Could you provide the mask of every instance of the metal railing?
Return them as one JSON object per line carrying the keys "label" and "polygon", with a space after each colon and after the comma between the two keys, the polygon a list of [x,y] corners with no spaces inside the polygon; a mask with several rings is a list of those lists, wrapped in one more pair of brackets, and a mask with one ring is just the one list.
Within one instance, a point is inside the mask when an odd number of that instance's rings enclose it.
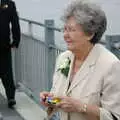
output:
{"label": "metal railing", "polygon": [[[45,90],[49,90],[51,86],[52,82],[52,78],[54,70],[55,62],[57,55],[63,51],[63,50],[56,47],[54,43],[55,38],[54,33],[57,32],[55,31],[60,32],[60,29],[54,27],[54,21],[52,20],[45,20],[45,24],[40,23],[22,18],[20,18],[20,21],[23,21],[27,23],[28,25],[28,33],[26,36],[25,33],[21,35],[21,40],[19,48],[15,51],[14,60],[14,72],[16,84],[22,86],[27,93],[31,96],[38,102],[39,102],[39,92]],[[32,29],[33,25],[36,25],[42,27],[44,30],[43,34],[45,39],[43,40],[37,39],[33,36],[33,32]]]}
{"label": "metal railing", "polygon": [[120,59],[120,35],[107,35],[106,38],[106,45],[109,50],[113,53]]}

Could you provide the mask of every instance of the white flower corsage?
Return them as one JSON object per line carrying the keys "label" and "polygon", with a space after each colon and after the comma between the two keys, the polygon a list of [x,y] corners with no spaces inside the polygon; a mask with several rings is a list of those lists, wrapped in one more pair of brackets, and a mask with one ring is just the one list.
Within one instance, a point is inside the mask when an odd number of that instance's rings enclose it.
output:
{"label": "white flower corsage", "polygon": [[69,57],[65,59],[60,65],[57,71],[59,71],[63,74],[65,74],[63,75],[67,77],[69,72],[71,60],[69,58]]}

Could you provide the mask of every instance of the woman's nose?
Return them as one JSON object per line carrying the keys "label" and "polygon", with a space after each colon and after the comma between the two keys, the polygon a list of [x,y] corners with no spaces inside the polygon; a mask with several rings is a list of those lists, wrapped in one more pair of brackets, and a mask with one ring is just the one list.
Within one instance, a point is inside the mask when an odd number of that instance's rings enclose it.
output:
{"label": "woman's nose", "polygon": [[64,39],[70,38],[69,37],[69,32],[68,31],[64,31],[63,36],[64,34]]}

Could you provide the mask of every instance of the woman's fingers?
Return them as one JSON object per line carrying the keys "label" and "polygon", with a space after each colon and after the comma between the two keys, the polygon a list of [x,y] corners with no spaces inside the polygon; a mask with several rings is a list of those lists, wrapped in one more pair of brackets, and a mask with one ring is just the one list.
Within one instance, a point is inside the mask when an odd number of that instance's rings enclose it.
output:
{"label": "woman's fingers", "polygon": [[52,106],[46,101],[47,97],[52,97],[54,95],[52,93],[45,91],[44,91],[40,93],[40,103],[45,106],[47,106],[45,107]]}
{"label": "woman's fingers", "polygon": [[48,105],[46,102],[42,101],[41,100],[41,104],[47,107]]}
{"label": "woman's fingers", "polygon": [[72,111],[72,105],[68,104],[70,103],[64,102],[63,102],[56,104],[57,109],[58,108],[61,108],[63,111],[68,112]]}
{"label": "woman's fingers", "polygon": [[55,107],[60,108],[66,112],[73,112],[77,111],[77,107],[79,107],[81,103],[80,102],[79,100],[74,99],[70,97],[61,97],[60,96],[61,102],[55,105],[57,106]]}
{"label": "woman's fingers", "polygon": [[42,98],[44,97],[49,93],[47,92],[43,91],[45,92],[40,92],[40,97]]}
{"label": "woman's fingers", "polygon": [[65,105],[69,103],[64,99],[62,98],[64,97],[59,98],[61,99],[61,102],[56,104],[56,107],[63,108],[64,106]]}

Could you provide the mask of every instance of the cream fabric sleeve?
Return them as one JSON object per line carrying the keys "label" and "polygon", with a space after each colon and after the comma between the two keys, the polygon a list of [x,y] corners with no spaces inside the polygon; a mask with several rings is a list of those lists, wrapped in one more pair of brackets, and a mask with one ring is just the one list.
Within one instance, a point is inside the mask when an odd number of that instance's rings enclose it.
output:
{"label": "cream fabric sleeve", "polygon": [[101,101],[100,116],[100,120],[114,120],[114,117],[113,119],[112,114],[119,120],[120,120],[120,61],[116,61],[118,62],[114,62],[111,68],[108,72],[104,77],[103,90],[102,89]]}
{"label": "cream fabric sleeve", "polygon": [[59,66],[60,61],[62,57],[60,56],[63,54],[58,55],[58,56],[56,60],[55,68],[53,76],[52,87],[50,91],[50,92],[54,94],[55,93],[55,89],[57,82],[58,78],[59,80],[59,75],[57,74],[57,70]]}
{"label": "cream fabric sleeve", "polygon": [[53,77],[52,87],[50,92],[54,94],[55,93],[55,89],[57,82],[58,79],[59,81],[60,74],[58,72],[59,66],[60,68],[61,60],[62,62],[65,58],[69,57],[69,59],[72,53],[71,52],[67,50],[68,51],[63,52],[60,54],[58,56],[56,60],[55,69]]}
{"label": "cream fabric sleeve", "polygon": [[116,115],[116,117],[115,115],[116,119],[113,118],[112,114],[105,109],[104,108],[100,108],[100,120],[120,120],[119,116]]}

